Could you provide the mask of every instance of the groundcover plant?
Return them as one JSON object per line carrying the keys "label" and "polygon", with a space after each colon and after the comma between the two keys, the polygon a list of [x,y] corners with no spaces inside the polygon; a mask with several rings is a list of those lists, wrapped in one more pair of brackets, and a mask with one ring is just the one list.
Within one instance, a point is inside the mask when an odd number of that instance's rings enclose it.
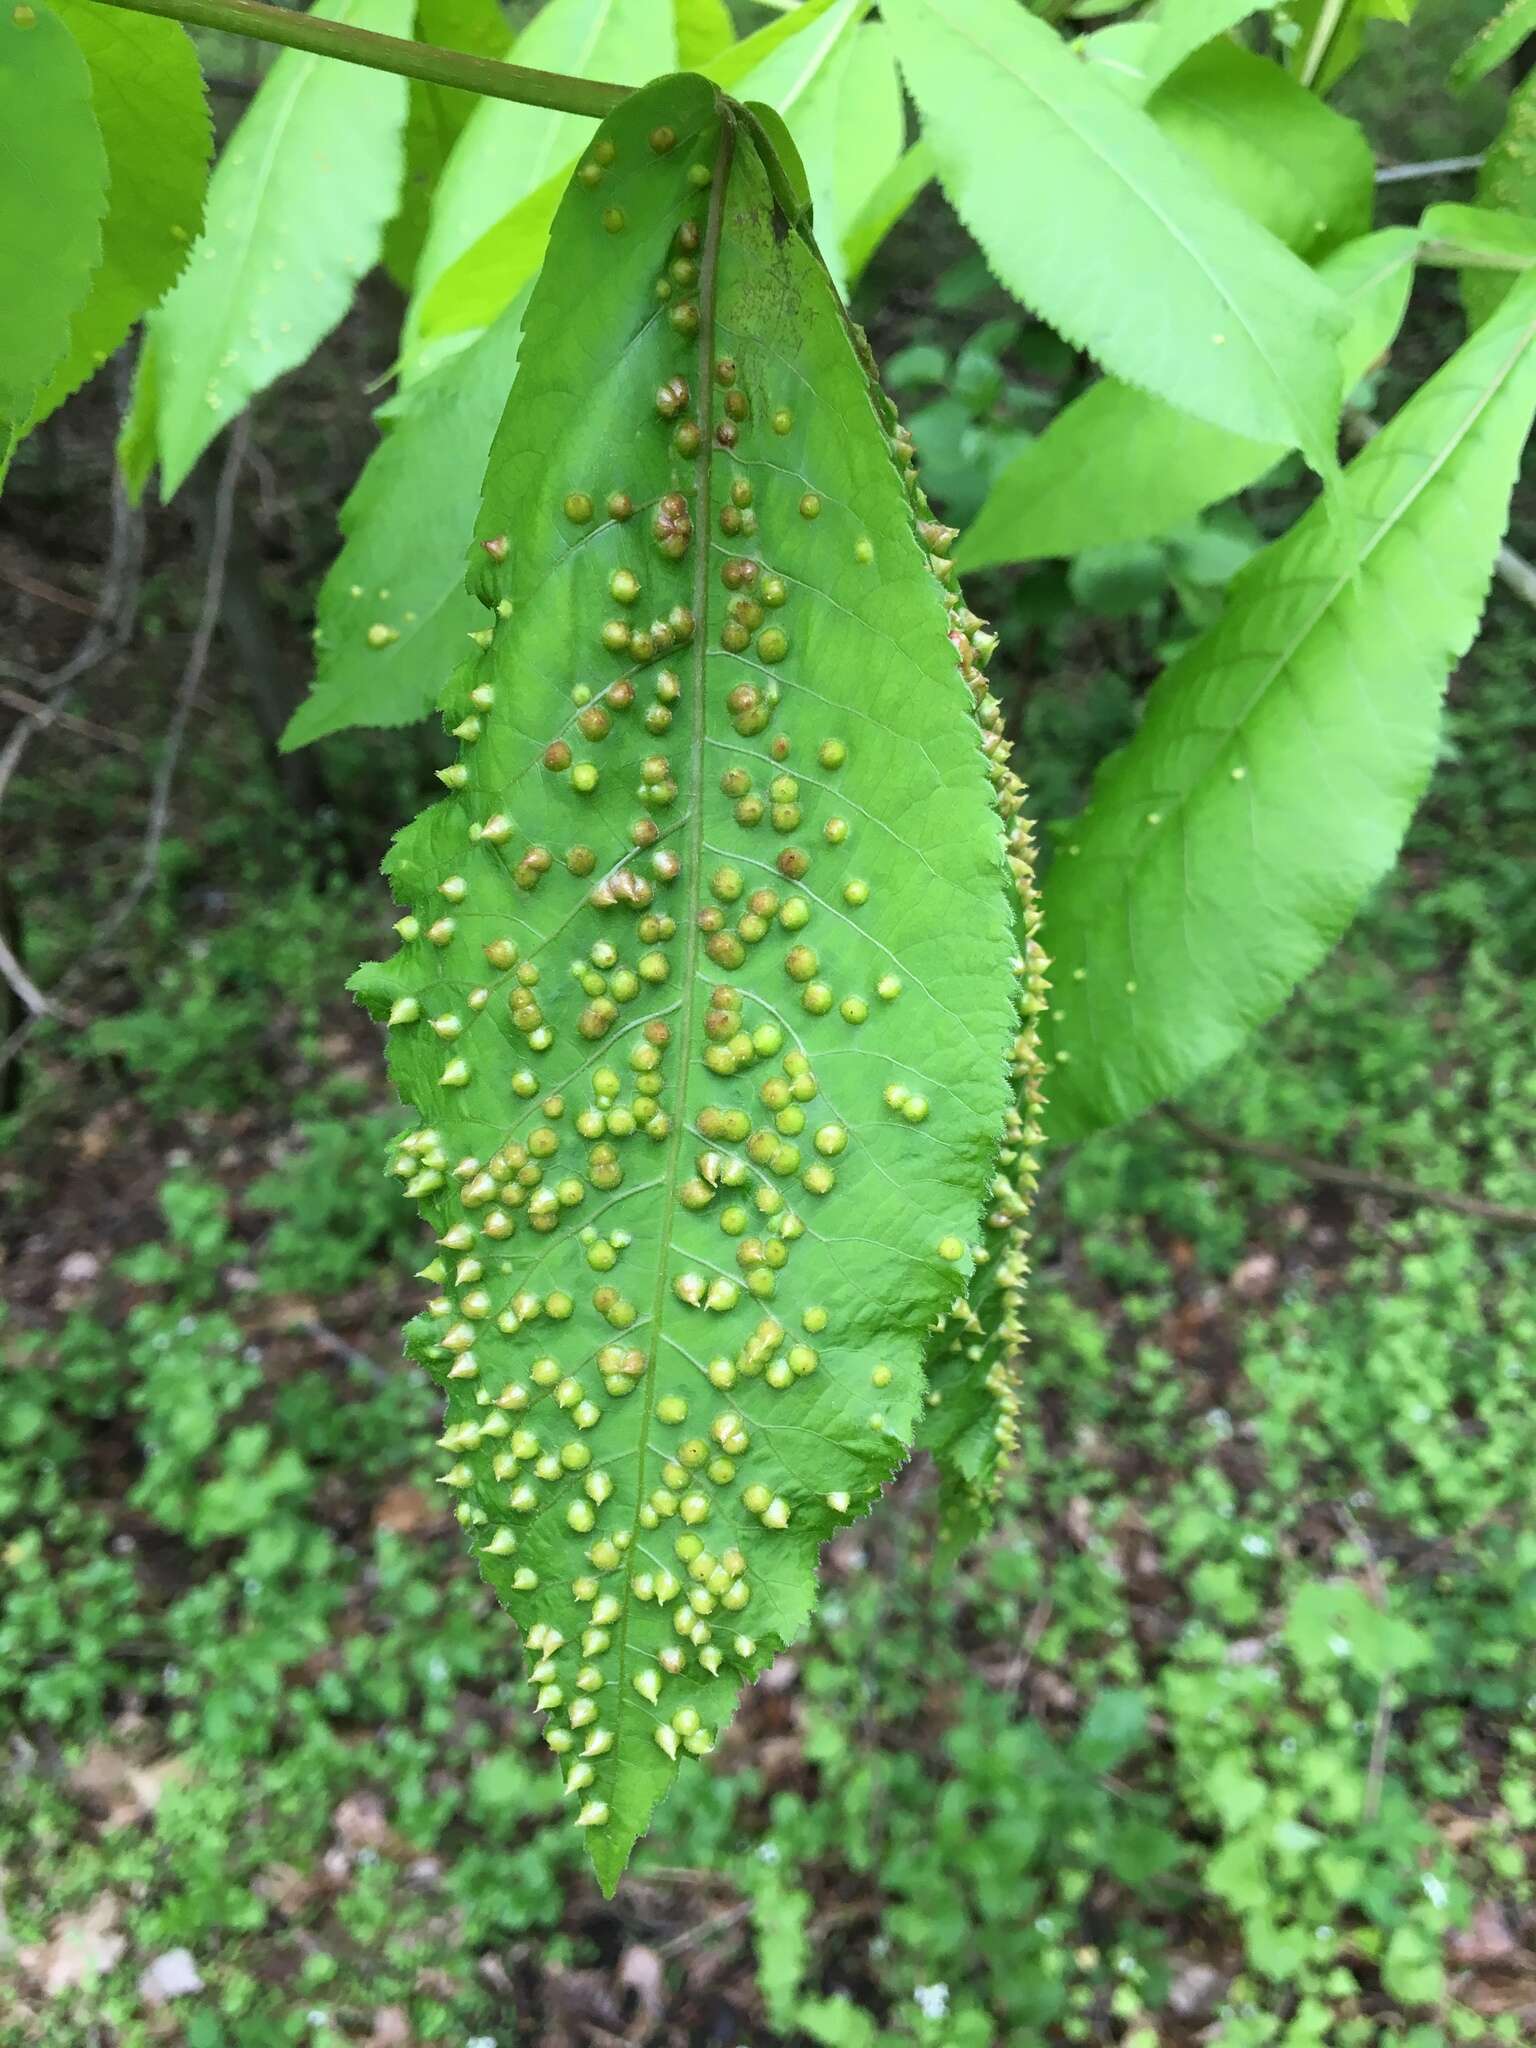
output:
{"label": "groundcover plant", "polygon": [[[599,1877],[610,1893],[668,1786],[717,1744],[741,1690],[806,1628],[823,1544],[870,1508],[916,1443],[938,1461],[954,1541],[979,1531],[1017,1444],[1028,1216],[1041,1153],[1165,1103],[1238,1049],[1323,959],[1392,863],[1436,758],[1446,678],[1475,638],[1536,398],[1536,102],[1519,83],[1467,203],[1378,229],[1369,143],[1324,97],[1358,52],[1370,5],[1158,0],[1148,9],[1031,9],[999,0],[806,0],[746,33],[704,0],[553,0],[512,33],[491,0],[325,0],[306,15],[242,0],[21,0],[0,22],[0,462],[143,326],[119,461],[131,489],[175,493],[256,396],[312,354],[380,263],[405,294],[386,432],[341,510],[343,544],[319,597],[314,679],[284,745],[440,715],[452,745],[431,800],[387,854],[399,950],[353,975],[411,1115],[386,1162],[429,1228],[407,1348],[442,1390],[441,1482],[490,1587],[518,1624],[532,1699]],[[1022,772],[985,674],[997,640],[963,598],[960,572],[1090,554],[1109,570],[1290,463],[1293,517],[1199,610],[1056,848],[1042,915]],[[844,296],[921,190],[936,178],[996,279],[1095,374],[1043,430],[987,457],[964,538],[934,515],[915,447]],[[1383,426],[1361,399],[1424,268],[1460,272],[1468,333]],[[194,28],[284,45],[215,160]],[[1536,16],[1514,0],[1459,60],[1459,89],[1507,63]]]}

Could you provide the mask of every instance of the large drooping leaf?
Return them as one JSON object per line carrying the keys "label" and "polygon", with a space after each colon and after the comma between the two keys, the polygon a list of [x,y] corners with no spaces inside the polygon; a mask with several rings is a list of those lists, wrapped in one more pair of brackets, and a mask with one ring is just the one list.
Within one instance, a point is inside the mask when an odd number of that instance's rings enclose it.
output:
{"label": "large drooping leaf", "polygon": [[317,598],[316,679],[283,737],[290,750],[350,726],[391,727],[427,716],[445,674],[464,653],[466,635],[479,628],[483,613],[466,588],[465,561],[478,513],[486,458],[515,373],[525,292],[482,337],[399,397],[385,413],[387,432],[339,514],[345,542]]}
{"label": "large drooping leaf", "polygon": [[450,794],[403,832],[389,858],[402,950],[354,984],[390,1025],[390,1067],[421,1122],[399,1145],[398,1168],[438,1236],[430,1305],[411,1341],[448,1396],[445,1477],[490,1583],[520,1621],[534,1665],[529,1679],[604,1884],[611,1888],[681,1756],[709,1750],[741,1685],[805,1625],[821,1542],[872,1500],[909,1445],[921,1404],[924,1332],[963,1284],[1003,1125],[1015,1000],[1007,869],[981,734],[949,634],[951,610],[916,535],[900,449],[876,411],[865,365],[758,125],[693,77],[636,94],[599,130],[559,211],[551,254],[527,309],[516,385],[494,448],[478,532],[487,645],[452,677],[442,702],[461,756],[441,774]]}
{"label": "large drooping leaf", "polygon": [[[401,288],[409,291],[427,230],[431,205],[445,164],[478,101],[474,93],[414,79],[409,82],[399,211],[385,231],[381,256],[386,268]],[[415,0],[414,31],[419,42],[489,58],[506,60],[511,48],[511,36],[497,0]]]}
{"label": "large drooping leaf", "polygon": [[1342,313],[1315,274],[1211,189],[1149,117],[1070,51],[1043,21],[1006,0],[889,0],[883,9],[950,197],[1002,282],[1068,339],[1090,350],[1106,369],[1217,425],[1253,438],[1296,444],[1324,472],[1334,467],[1333,436],[1339,398],[1336,340]]}
{"label": "large drooping leaf", "polygon": [[1464,92],[1514,55],[1529,38],[1536,34],[1536,0],[1506,0],[1506,5],[1487,22],[1452,66],[1449,81],[1454,91]]}
{"label": "large drooping leaf", "polygon": [[162,298],[184,265],[200,226],[212,135],[197,56],[184,29],[177,23],[97,5],[93,0],[54,0],[54,4],[84,56],[90,71],[93,104],[107,159],[109,200],[102,226],[102,256],[88,295],[72,319],[69,350],[38,399],[34,420],[44,417],[103,364],[142,315]]}
{"label": "large drooping leaf", "polygon": [[[574,157],[511,205],[444,271],[428,291],[419,291],[411,316],[411,349],[404,368],[409,377],[415,360],[429,364],[488,325],[541,265],[555,211],[575,165]],[[767,67],[785,43],[817,29],[814,59],[790,68],[786,75],[770,75],[766,83],[793,102],[812,82],[834,47],[819,31],[822,19],[839,0],[803,0],[801,4],[741,41],[727,46],[699,68],[722,89],[745,98],[768,101],[786,112],[785,101],[763,83]]]}
{"label": "large drooping leaf", "polygon": [[[590,121],[580,116],[485,98],[473,110],[440,175],[406,317],[403,348],[409,359],[423,340],[423,310],[440,278],[508,212],[554,177],[563,188],[570,164],[590,134]],[[549,0],[518,39],[517,62],[528,67],[632,86],[673,69],[677,61],[673,0]],[[510,280],[491,317],[529,280],[529,268]]]}
{"label": "large drooping leaf", "polygon": [[[1279,444],[1261,444],[1195,420],[1141,391],[1106,377],[1068,404],[998,477],[956,557],[965,570],[1006,562],[1075,554],[1086,548],[1129,542],[1172,531],[1204,509],[1256,483],[1287,452]],[[1413,229],[1382,230],[1334,252],[1319,266],[1351,318],[1340,349],[1343,387],[1347,393],[1388,348],[1402,321],[1412,283],[1417,237]]]}
{"label": "large drooping leaf", "polygon": [[[280,53],[216,164],[208,189],[204,231],[180,280],[153,321],[157,401],[155,433],[166,497],[178,488],[206,446],[258,393],[305,359],[346,313],[358,281],[378,259],[383,228],[396,209],[407,98],[404,79],[290,49]],[[409,34],[412,0],[317,0],[316,15],[399,37]]]}
{"label": "large drooping leaf", "polygon": [[106,205],[107,160],[93,109],[90,72],[83,56],[57,14],[41,3],[0,11],[0,125],[5,137],[5,156],[0,165],[0,477],[44,387],[70,348],[71,326],[101,257],[101,221]]}
{"label": "large drooping leaf", "polygon": [[1166,136],[1207,175],[1216,187],[1297,254],[1313,263],[1337,245],[1365,234],[1372,224],[1375,161],[1360,125],[1330,108],[1276,64],[1223,40],[1197,52],[1148,101],[1148,111]]}
{"label": "large drooping leaf", "polygon": [[1089,809],[1064,830],[1045,892],[1055,991],[1046,1031],[1053,1137],[1071,1138],[1163,1100],[1234,1049],[1323,957],[1391,863],[1435,757],[1445,678],[1475,634],[1536,396],[1536,277],[1526,275],[1498,312],[1351,462],[1332,505],[1319,505],[1238,574],[1225,615],[1158,680],[1137,735],[1100,773]]}
{"label": "large drooping leaf", "polygon": [[[1480,207],[1504,211],[1521,219],[1536,219],[1536,71],[1520,82],[1510,96],[1502,128],[1488,150],[1478,174],[1476,196]],[[1461,295],[1470,326],[1482,325],[1502,301],[1509,289],[1510,279],[1496,271],[1468,270],[1461,277]]]}

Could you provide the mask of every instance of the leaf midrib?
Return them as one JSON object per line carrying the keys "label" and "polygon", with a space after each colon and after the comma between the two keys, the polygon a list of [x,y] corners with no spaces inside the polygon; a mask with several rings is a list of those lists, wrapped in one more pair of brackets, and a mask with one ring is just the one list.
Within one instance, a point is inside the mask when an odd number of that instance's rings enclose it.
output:
{"label": "leaf midrib", "polygon": [[622,1732],[628,1711],[629,1624],[636,1605],[633,1583],[640,1546],[642,1508],[664,1328],[669,1258],[677,1210],[678,1166],[691,1123],[686,1112],[698,1002],[696,986],[700,940],[698,916],[702,901],[709,585],[712,551],[708,543],[713,480],[713,356],[723,214],[736,140],[736,125],[730,105],[721,98],[719,103],[721,124],[700,264],[699,327],[695,372],[701,441],[695,466],[694,531],[697,539],[693,589],[694,633],[689,650],[690,709],[689,786],[692,794],[683,885],[685,912],[680,1020],[674,1047],[676,1062],[675,1105],[662,1168],[665,1190],[659,1229],[643,1405],[637,1442],[635,1499],[624,1562],[624,1591],[617,1639],[615,1737],[606,1778],[616,1778],[625,1747]]}

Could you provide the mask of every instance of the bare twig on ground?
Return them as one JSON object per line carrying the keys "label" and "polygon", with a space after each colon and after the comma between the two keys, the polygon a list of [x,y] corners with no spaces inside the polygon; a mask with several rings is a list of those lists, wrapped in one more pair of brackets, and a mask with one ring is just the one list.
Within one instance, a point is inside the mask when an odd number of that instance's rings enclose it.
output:
{"label": "bare twig on ground", "polygon": [[1425,1186],[1404,1178],[1377,1173],[1303,1155],[1274,1144],[1221,1131],[1197,1119],[1176,1104],[1164,1104],[1163,1113],[1190,1137],[1215,1149],[1272,1163],[1302,1178],[1423,1206],[1436,1207],[1499,1226],[1536,1231],[1536,1210],[1498,1203],[1476,1196]]}
{"label": "bare twig on ground", "polygon": [[[38,1022],[99,955],[101,947],[119,931],[154,883],[169,812],[171,790],[191,714],[202,688],[220,616],[237,487],[249,435],[248,416],[235,423],[216,487],[201,605],[151,788],[148,812],[135,873],[76,960],[50,991],[40,992],[45,1006],[39,1013],[23,990],[11,983],[31,1013],[0,1046],[0,1072],[18,1055]],[[100,621],[55,679],[56,690],[82,672],[111,644],[118,625]],[[0,755],[0,798],[28,739],[59,715],[52,700],[45,711],[20,724]],[[136,568],[142,554],[142,531],[131,554]],[[119,552],[116,517],[112,552]],[[114,514],[122,491],[119,484],[114,496]],[[131,606],[123,639],[133,624]],[[98,645],[87,653],[88,644],[99,635]]]}

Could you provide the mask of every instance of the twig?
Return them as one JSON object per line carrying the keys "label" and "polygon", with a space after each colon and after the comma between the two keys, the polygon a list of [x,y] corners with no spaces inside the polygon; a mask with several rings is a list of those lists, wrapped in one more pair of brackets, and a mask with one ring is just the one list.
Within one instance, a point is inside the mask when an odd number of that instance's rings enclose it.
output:
{"label": "twig", "polygon": [[[214,505],[202,602],[150,793],[149,810],[135,874],[71,966],[45,997],[52,1005],[89,968],[98,964],[101,947],[121,929],[156,879],[160,849],[168,819],[171,788],[190,716],[200,693],[219,620],[236,489],[249,435],[249,414],[235,424],[220,473]],[[0,1046],[0,1072],[20,1052],[40,1018],[35,1010]],[[0,795],[8,768],[0,755]]]}
{"label": "twig", "polygon": [[1176,1104],[1163,1104],[1163,1113],[1193,1139],[1219,1150],[1266,1161],[1302,1178],[1420,1205],[1440,1208],[1493,1224],[1523,1230],[1536,1230],[1536,1210],[1503,1204],[1450,1190],[1427,1187],[1408,1179],[1376,1173],[1295,1153],[1284,1147],[1219,1130],[1200,1121]]}
{"label": "twig", "polygon": [[142,752],[142,747],[137,739],[49,705],[45,701],[0,684],[0,702],[28,716],[43,717],[67,730],[79,733],[83,737],[96,739],[130,752]]}
{"label": "twig", "polygon": [[1378,165],[1375,174],[1375,182],[1379,185],[1419,180],[1442,175],[1462,173],[1480,168],[1484,160],[1483,153],[1394,165]]}
{"label": "twig", "polygon": [[537,70],[380,33],[253,0],[97,0],[105,4],[288,47],[428,83],[457,87],[482,96],[601,119],[630,95],[630,87]]}
{"label": "twig", "polygon": [[[1393,1716],[1393,1689],[1397,1672],[1389,1667],[1383,1674],[1379,1682],[1372,1737],[1362,1801],[1362,1818],[1368,1824],[1374,1822],[1379,1815]],[[1388,1606],[1388,1591],[1375,1548],[1368,1533],[1346,1504],[1338,1507],[1337,1512],[1341,1525],[1360,1549],[1365,1560],[1367,1582],[1372,1603],[1384,1613]]]}
{"label": "twig", "polygon": [[0,973],[33,1017],[57,1015],[53,1002],[38,989],[5,939],[0,935]]}

